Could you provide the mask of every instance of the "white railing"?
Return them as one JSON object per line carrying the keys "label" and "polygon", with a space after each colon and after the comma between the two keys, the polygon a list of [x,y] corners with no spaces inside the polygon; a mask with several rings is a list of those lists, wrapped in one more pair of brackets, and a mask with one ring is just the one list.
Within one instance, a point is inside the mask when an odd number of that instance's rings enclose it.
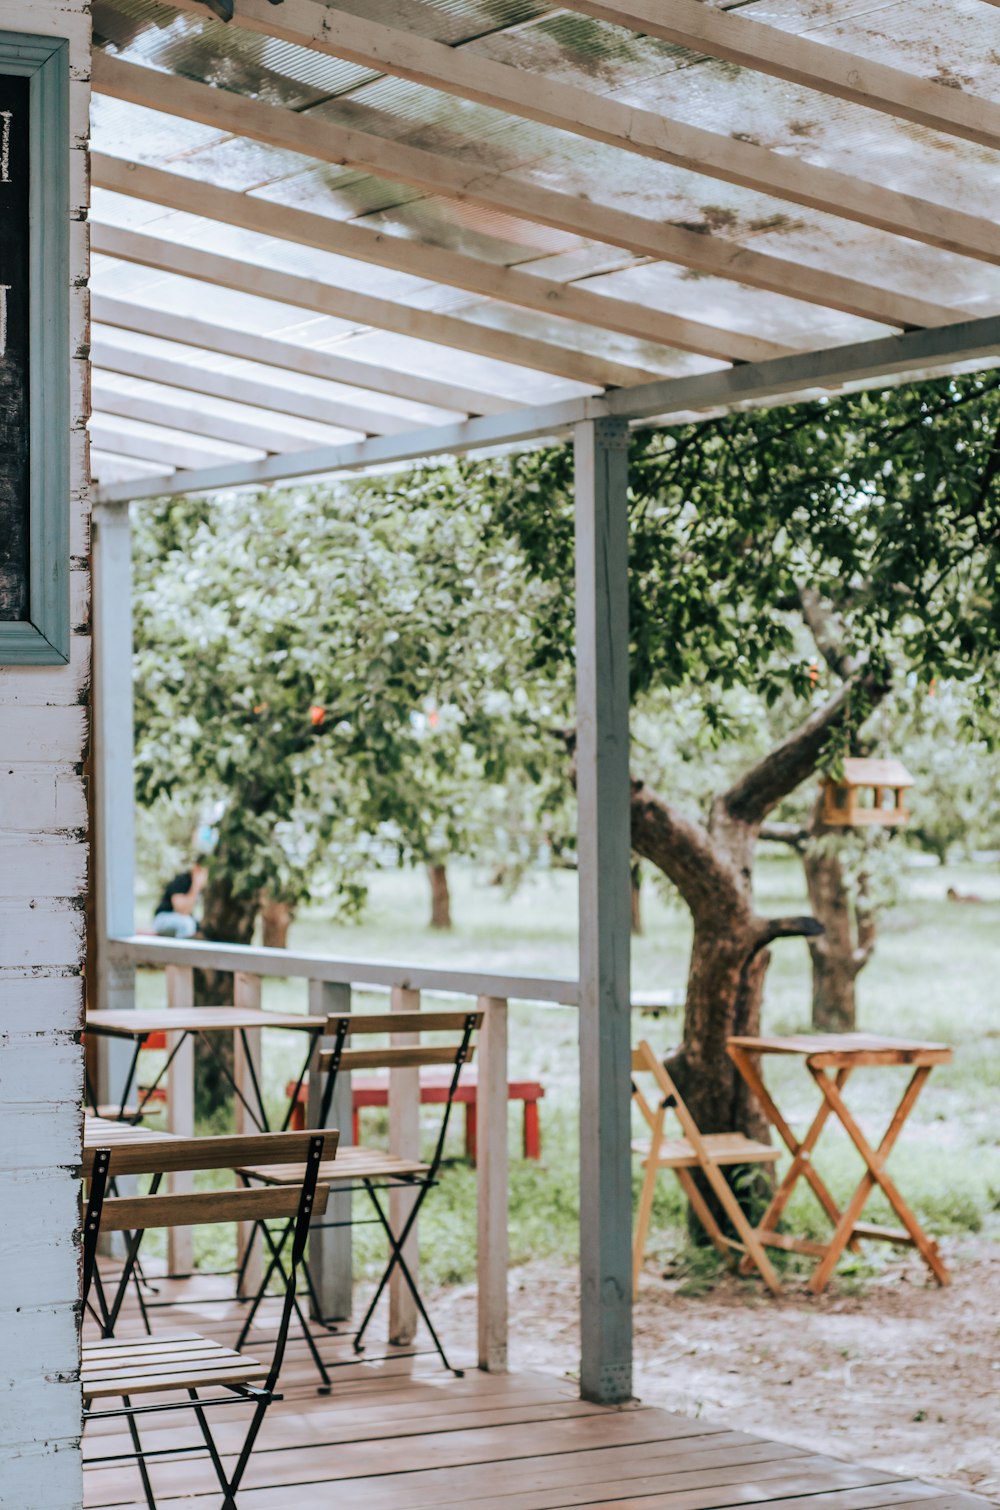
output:
{"label": "white railing", "polygon": [[[446,969],[420,965],[340,959],[276,949],[134,936],[109,940],[109,962],[115,972],[139,965],[162,967],[166,972],[168,1006],[186,1007],[194,1002],[193,973],[196,968],[234,974],[234,1002],[245,1007],[259,1007],[264,978],[299,978],[308,981],[308,1013],[318,1017],[350,1009],[351,988],[389,990],[391,1012],[419,1009],[421,992],[472,997],[485,1015],[477,1046],[478,1355],[480,1368],[503,1371],[507,1360],[508,1211],[508,1005],[511,1000],[578,1006],[577,981]],[[349,1228],[315,1234],[311,1247],[311,1264],[326,1316],[346,1315],[350,1310],[351,1266]],[[391,1071],[389,1105],[391,1151],[407,1158],[419,1157],[419,1081],[415,1071]],[[168,1114],[172,1131],[193,1133],[193,1055],[190,1039],[172,1063]],[[394,1276],[390,1289],[390,1339],[407,1344],[416,1332],[417,1315],[408,1288]],[[350,1140],[352,1102],[348,1075],[339,1078],[331,1121],[340,1128],[342,1145]],[[394,1226],[403,1220],[410,1195],[401,1190],[391,1197],[391,1216]],[[309,1126],[319,1114],[320,1076],[310,1074]],[[236,1081],[249,1089],[250,1066],[244,1063],[237,1038]],[[328,1214],[343,1220],[351,1196],[333,1196]],[[260,1031],[247,1035],[254,1072],[259,1068]],[[171,1268],[189,1267],[190,1255],[179,1247],[171,1255]],[[406,1258],[412,1269],[416,1262],[416,1235]],[[237,1100],[237,1126],[244,1126],[246,1114]]]}

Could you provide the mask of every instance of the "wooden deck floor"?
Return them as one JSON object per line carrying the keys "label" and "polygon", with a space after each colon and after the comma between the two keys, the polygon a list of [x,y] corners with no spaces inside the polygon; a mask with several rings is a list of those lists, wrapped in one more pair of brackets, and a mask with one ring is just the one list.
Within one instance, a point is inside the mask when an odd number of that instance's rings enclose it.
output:
{"label": "wooden deck floor", "polygon": [[[538,1374],[485,1375],[472,1368],[462,1380],[445,1373],[433,1357],[346,1366],[335,1374],[333,1395],[320,1397],[304,1343],[290,1343],[283,1379],[284,1398],[267,1415],[239,1500],[241,1510],[424,1510],[471,1506],[481,1510],[560,1510],[564,1507],[607,1507],[611,1510],[720,1510],[724,1507],[780,1505],[783,1510],[904,1510],[988,1510],[986,1501],[968,1493],[955,1492],[640,1405],[611,1410],[582,1403],[572,1382]],[[150,1470],[161,1506],[216,1510],[222,1499],[207,1458],[163,1461]],[[85,1506],[146,1510],[134,1463],[87,1470]],[[228,1343],[235,1337],[237,1307],[221,1298],[216,1302],[157,1313],[156,1331],[196,1331]],[[218,1442],[229,1466],[242,1443],[249,1410],[227,1405],[212,1412]],[[194,1440],[189,1412],[179,1412],[143,1427],[144,1445],[157,1448]],[[121,1421],[89,1426],[84,1443],[87,1455],[128,1450]],[[346,1345],[333,1338],[323,1344],[324,1357],[350,1359]],[[140,1330],[131,1316],[118,1329],[122,1335]]]}

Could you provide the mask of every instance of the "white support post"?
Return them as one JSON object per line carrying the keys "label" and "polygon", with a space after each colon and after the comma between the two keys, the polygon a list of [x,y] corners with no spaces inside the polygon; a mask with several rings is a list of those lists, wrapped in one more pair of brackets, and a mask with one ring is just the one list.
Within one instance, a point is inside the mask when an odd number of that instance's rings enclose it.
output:
{"label": "white support post", "polygon": [[[253,1082],[254,1074],[261,1085],[261,1029],[251,1029],[246,1032],[247,1054],[240,1034],[234,1034],[234,1079],[242,1094],[256,1111],[256,1095]],[[236,972],[234,976],[234,1006],[247,1010],[260,1010],[262,979],[258,976]],[[257,1291],[263,1276],[261,1243],[255,1243],[244,1275],[243,1293],[253,1296]],[[256,1133],[259,1129],[238,1097],[234,1097],[235,1133],[245,1135]],[[253,1223],[237,1223],[237,1245],[236,1264],[241,1264],[254,1230]]]}
{"label": "white support post", "polygon": [[[352,1239],[350,1226],[323,1228],[323,1223],[350,1222],[353,1198],[350,1191],[339,1191],[334,1185],[325,1213],[318,1216],[310,1235],[308,1253],[309,1269],[321,1310],[318,1320],[326,1322],[350,1318],[352,1309]],[[326,1126],[339,1129],[339,1148],[349,1147],[353,1143],[351,1074],[343,1069],[339,1074]],[[309,980],[308,1015],[318,1017],[351,1010],[351,989],[349,985]],[[319,1127],[324,1086],[319,1067],[319,1052],[333,1046],[333,1038],[320,1037],[310,1065],[306,1125],[310,1129]]]}
{"label": "white support post", "polygon": [[[94,696],[93,763],[96,830],[95,839],[97,950],[97,1007],[102,1009],[135,1007],[135,971],[133,965],[110,960],[107,938],[134,934],[134,823],[131,568],[131,536],[128,506],[97,507],[93,524],[93,692]],[[133,1045],[125,1039],[98,1038],[95,1090],[100,1103],[117,1103],[127,1072]]]}
{"label": "white support post", "polygon": [[629,1399],[632,1388],[630,1100],[630,876],[628,557],[628,428],[624,420],[596,420],[575,426],[577,686],[577,770],[579,889],[579,994],[581,1099],[581,1395],[605,1404]]}
{"label": "white support post", "polygon": [[480,997],[476,1005],[485,1015],[478,1042],[477,1139],[478,1245],[478,1358],[480,1370],[506,1372],[508,1337],[508,1002],[500,998]]}
{"label": "white support post", "polygon": [[[419,1069],[415,1066],[389,1070],[389,1132],[391,1153],[410,1159],[418,1159],[420,1154],[419,1123],[420,1099]],[[417,1325],[417,1309],[411,1293],[397,1264],[390,1278],[389,1339],[392,1344],[408,1345],[414,1338]],[[415,1191],[399,1188],[390,1192],[390,1224],[397,1235],[408,1218],[416,1197]],[[420,992],[393,986],[391,993],[391,1012],[413,1012],[420,1010]],[[419,1250],[416,1224],[403,1248],[403,1255],[414,1280],[418,1284]],[[390,1037],[393,1045],[413,1045],[419,1042],[419,1035],[395,1033]]]}
{"label": "white support post", "polygon": [[[168,1072],[167,1121],[169,1133],[188,1138],[194,1137],[194,1040],[189,1034],[176,1054]],[[181,967],[167,967],[166,972],[167,1004],[170,1009],[190,1009],[194,1004],[194,969]],[[168,1272],[173,1273],[189,1273],[193,1267],[192,1228],[172,1227],[168,1229]],[[184,1193],[193,1189],[193,1175],[187,1171],[170,1175],[170,1188],[173,1193]],[[167,1033],[167,1054],[171,1053],[178,1038],[177,1034]]]}

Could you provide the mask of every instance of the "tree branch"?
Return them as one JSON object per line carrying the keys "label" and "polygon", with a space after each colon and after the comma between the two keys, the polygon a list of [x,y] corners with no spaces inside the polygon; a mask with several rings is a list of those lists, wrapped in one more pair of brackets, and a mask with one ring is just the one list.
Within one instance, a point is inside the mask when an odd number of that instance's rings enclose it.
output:
{"label": "tree branch", "polygon": [[825,704],[813,712],[790,734],[740,778],[720,799],[732,819],[752,824],[760,823],[776,804],[816,770],[821,754],[833,731],[845,722],[849,713],[852,696],[863,689],[874,706],[888,692],[888,683],[870,676],[854,676]]}
{"label": "tree branch", "polygon": [[787,844],[801,854],[804,850],[809,838],[808,831],[800,825],[792,822],[775,822],[762,824],[758,836],[760,840]]}
{"label": "tree branch", "polygon": [[807,585],[798,585],[799,605],[806,625],[810,631],[820,654],[830,669],[843,680],[849,679],[859,669],[856,660],[847,654],[844,647],[845,635],[843,621],[833,605],[822,597],[815,589]]}
{"label": "tree branch", "polygon": [[704,826],[697,821],[689,818],[638,779],[633,777],[631,791],[631,838],[634,851],[660,869],[676,886],[695,915],[720,903],[731,904],[740,893],[735,879]]}

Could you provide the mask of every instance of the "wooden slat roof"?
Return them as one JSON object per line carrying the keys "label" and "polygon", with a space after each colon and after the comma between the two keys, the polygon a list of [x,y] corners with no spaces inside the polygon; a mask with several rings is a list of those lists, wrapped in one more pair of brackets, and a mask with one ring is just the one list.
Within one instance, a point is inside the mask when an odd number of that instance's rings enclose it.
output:
{"label": "wooden slat roof", "polygon": [[[876,341],[900,332],[967,327],[939,356],[883,368],[904,374],[994,360],[974,323],[1000,311],[1000,40],[1000,10],[985,0],[899,0],[873,9],[854,0],[577,0],[558,8],[528,0],[238,0],[226,25],[199,0],[94,0],[93,220],[95,351],[94,471],[111,498],[177,468],[231,479],[283,476],[282,456],[348,458],[352,443],[441,428],[450,435],[468,418],[550,412],[646,384]],[[868,383],[881,375],[878,354],[837,376]],[[779,384],[782,394],[823,392],[804,363],[801,386]],[[702,396],[662,417],[710,411]]]}

